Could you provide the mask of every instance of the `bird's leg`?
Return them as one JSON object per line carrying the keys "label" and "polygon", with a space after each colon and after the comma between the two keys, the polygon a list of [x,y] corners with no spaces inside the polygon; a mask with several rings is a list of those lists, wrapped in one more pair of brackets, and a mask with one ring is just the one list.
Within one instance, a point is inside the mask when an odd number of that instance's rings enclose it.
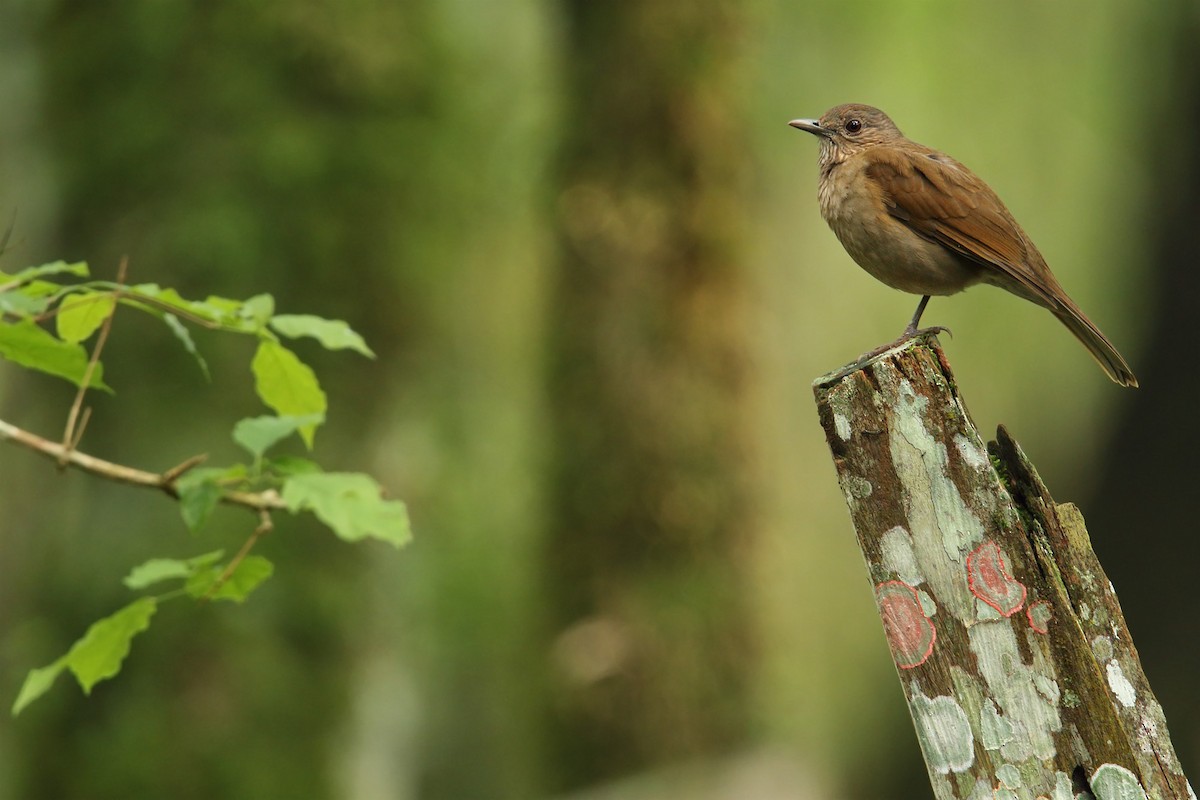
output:
{"label": "bird's leg", "polygon": [[901,343],[922,334],[931,333],[935,334],[943,332],[953,334],[948,328],[941,326],[933,326],[928,328],[920,329],[918,327],[921,317],[930,299],[930,295],[924,295],[920,301],[912,318],[899,339],[892,345]]}
{"label": "bird's leg", "polygon": [[905,329],[902,339],[914,335],[918,328],[920,319],[930,299],[930,295],[923,295],[910,322]]}
{"label": "bird's leg", "polygon": [[828,380],[836,380],[858,370],[866,362],[912,339],[925,334],[952,333],[948,328],[941,326],[933,326],[926,328],[918,328],[921,317],[931,297],[927,295],[922,297],[911,320],[899,338],[892,342],[881,346],[860,356],[855,362],[835,374],[828,376]]}

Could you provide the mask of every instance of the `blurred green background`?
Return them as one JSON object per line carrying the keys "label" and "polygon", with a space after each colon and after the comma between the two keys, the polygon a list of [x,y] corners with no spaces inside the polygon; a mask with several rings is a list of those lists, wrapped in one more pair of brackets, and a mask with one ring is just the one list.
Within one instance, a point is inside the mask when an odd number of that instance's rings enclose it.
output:
{"label": "blurred green background", "polygon": [[[979,428],[1010,427],[1059,499],[1079,502],[1121,599],[1186,770],[1200,766],[1200,607],[1193,590],[1196,383],[1193,298],[1200,296],[1199,15],[1195,2],[886,2],[442,0],[312,2],[0,0],[0,215],[17,211],[16,242],[4,268],[82,258],[104,277],[128,254],[132,280],[175,286],[189,296],[275,294],[280,311],[344,318],[369,339],[378,362],[306,348],[331,398],[317,456],[332,468],[370,470],[410,505],[417,539],[406,551],[341,545],[325,532],[285,522],[260,547],[279,569],[245,607],[165,607],[118,677],[85,697],[65,681],[16,720],[0,722],[0,798],[802,798],[926,797],[929,788],[813,406],[810,381],[900,332],[916,301],[875,283],[846,256],[816,211],[816,142],[784,124],[849,100],[882,106],[910,137],[960,157],[1003,196],[1073,296],[1128,357],[1145,388],[1119,391],[1050,314],[991,288],[933,301],[924,321],[954,329],[943,342]],[[10,447],[0,463],[0,685],[9,704],[27,670],[55,659],[94,619],[124,603],[123,570],[151,556],[186,556],[242,541],[254,521],[221,511],[203,543],[190,539],[170,501],[72,474]],[[231,422],[258,413],[241,343],[200,335],[215,376],[210,385],[159,328],[124,314],[104,357],[116,397],[99,397],[82,450],[150,469],[164,469],[199,451],[232,460]],[[71,388],[3,366],[0,417],[53,437],[70,405]]]}

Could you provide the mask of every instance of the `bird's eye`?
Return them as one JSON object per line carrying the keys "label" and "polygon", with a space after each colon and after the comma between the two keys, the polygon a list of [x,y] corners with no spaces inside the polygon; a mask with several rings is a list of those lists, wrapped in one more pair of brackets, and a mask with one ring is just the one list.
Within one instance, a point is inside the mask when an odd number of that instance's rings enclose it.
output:
{"label": "bird's eye", "polygon": [[852,119],[846,122],[845,127],[846,131],[850,133],[858,133],[862,127],[861,121],[857,119]]}

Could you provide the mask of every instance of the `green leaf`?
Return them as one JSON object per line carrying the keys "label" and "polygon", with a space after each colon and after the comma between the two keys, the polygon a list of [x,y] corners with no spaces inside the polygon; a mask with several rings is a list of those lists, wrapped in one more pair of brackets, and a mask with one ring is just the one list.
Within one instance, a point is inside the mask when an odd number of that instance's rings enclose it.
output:
{"label": "green leaf", "polygon": [[80,640],[75,643],[65,657],[67,665],[74,674],[86,694],[100,681],[116,675],[129,651],[132,638],[149,627],[150,620],[157,608],[157,601],[151,597],[142,597],[112,615],[94,623]]}
{"label": "green leaf", "polygon": [[265,451],[283,439],[304,427],[320,425],[324,420],[323,416],[318,414],[310,414],[302,416],[263,416],[241,420],[235,425],[232,435],[235,441],[257,458],[261,458]]}
{"label": "green leaf", "polygon": [[261,294],[252,297],[243,302],[239,311],[240,317],[251,324],[255,330],[261,330],[272,316],[274,311],[274,298],[268,294]]}
{"label": "green leaf", "polygon": [[271,327],[281,335],[291,338],[309,336],[318,340],[321,345],[327,349],[351,349],[374,359],[374,354],[359,334],[352,330],[346,322],[339,320],[328,320],[314,315],[276,315],[270,322]]}
{"label": "green leaf", "polygon": [[[82,383],[88,362],[88,353],[78,344],[65,342],[55,337],[29,319],[12,324],[0,323],[0,356],[20,365],[66,379],[78,386]],[[97,363],[89,386],[111,392],[110,388],[102,381],[102,365]]]}
{"label": "green leaf", "polygon": [[83,293],[71,296],[60,304],[56,317],[56,326],[59,337],[66,342],[79,343],[90,337],[104,322],[114,309],[116,302],[114,296],[108,293]]}
{"label": "green leaf", "polygon": [[189,331],[174,314],[165,312],[162,315],[163,321],[182,344],[187,352],[193,356],[205,378],[211,382],[211,375],[206,361],[199,352]]}
{"label": "green leaf", "polygon": [[51,275],[67,274],[79,277],[87,277],[89,273],[87,264],[83,262],[68,263],[60,260],[43,265],[23,269],[10,276],[0,273],[0,285],[11,283],[26,283],[35,278]]}
{"label": "green leaf", "polygon": [[31,294],[22,289],[8,292],[0,292],[0,313],[9,314],[21,317],[30,317],[39,315],[47,309],[50,301],[48,296],[41,294]]}
{"label": "green leaf", "polygon": [[[214,600],[231,600],[239,603],[244,602],[250,593],[273,574],[274,566],[269,560],[261,556],[249,555],[240,562],[226,581],[210,597]],[[202,597],[208,592],[224,570],[215,568],[206,573],[201,581],[189,582],[188,591],[193,597]]]}
{"label": "green leaf", "polygon": [[186,300],[174,289],[161,287],[156,284],[148,283],[125,287],[122,293],[121,302],[159,313],[172,311],[186,318],[193,317],[228,330],[246,333],[258,332],[263,326],[243,314],[241,301],[212,296],[203,301]]}
{"label": "green leaf", "polygon": [[[282,416],[324,415],[327,407],[326,397],[310,367],[304,364],[289,350],[277,342],[263,339],[260,343],[251,364],[256,381],[256,391],[265,404]],[[301,426],[298,430],[307,447],[311,449],[317,424]]]}
{"label": "green leaf", "polygon": [[139,590],[166,580],[187,578],[193,571],[184,561],[176,559],[163,559],[159,558],[147,561],[135,567],[131,571],[123,580],[124,585],[131,590]]}
{"label": "green leaf", "polygon": [[140,590],[154,584],[167,580],[188,578],[198,570],[214,563],[220,559],[224,551],[219,550],[188,559],[170,559],[158,558],[149,560],[131,570],[128,576],[123,579],[124,586],[132,590]]}
{"label": "green leaf", "polygon": [[219,482],[228,476],[230,470],[219,468],[204,468],[190,470],[175,483],[179,496],[181,515],[189,530],[194,533],[203,527],[223,496],[223,489]]}
{"label": "green leaf", "polygon": [[412,538],[406,507],[401,501],[383,499],[379,485],[368,475],[357,473],[317,473],[296,475],[284,482],[282,498],[291,512],[310,510],[343,540],[356,541],[369,537],[389,542],[398,547],[404,545]]}
{"label": "green leaf", "polygon": [[[244,601],[252,591],[273,574],[274,566],[267,558],[255,555],[248,555],[240,562],[226,581],[210,597],[214,600],[230,600],[240,603]],[[186,590],[191,597],[198,599],[207,595],[224,571],[225,566],[213,566],[198,571],[187,581]]]}
{"label": "green leaf", "polygon": [[278,456],[264,460],[265,469],[281,477],[287,477],[296,475],[318,473],[322,471],[319,465],[308,459],[291,456]]}
{"label": "green leaf", "polygon": [[225,599],[240,603],[245,601],[249,594],[273,574],[274,566],[268,559],[257,555],[248,555],[241,561],[227,581],[212,595],[212,599],[217,600]]}
{"label": "green leaf", "polygon": [[11,712],[14,717],[19,714],[22,710],[48,690],[67,665],[67,657],[63,656],[53,663],[44,667],[31,670],[24,681],[12,708]]}

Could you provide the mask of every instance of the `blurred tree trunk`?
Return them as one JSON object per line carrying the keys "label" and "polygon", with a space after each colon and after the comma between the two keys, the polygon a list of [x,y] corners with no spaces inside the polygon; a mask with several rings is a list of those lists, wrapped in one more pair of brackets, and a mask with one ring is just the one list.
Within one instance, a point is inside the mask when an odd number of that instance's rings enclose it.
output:
{"label": "blurred tree trunk", "polygon": [[658,0],[611,4],[566,1],[566,129],[557,199],[563,255],[551,309],[553,431],[551,529],[547,560],[556,670],[555,740],[561,782],[573,787],[676,759],[721,753],[742,742],[748,727],[748,682],[756,658],[743,569],[757,526],[752,498],[750,398],[756,378],[748,357],[747,275],[742,265],[744,155],[738,62],[743,13],[738,4],[724,0],[680,3]]}
{"label": "blurred tree trunk", "polygon": [[[1104,463],[1090,518],[1096,518],[1097,547],[1104,555],[1137,638],[1138,647],[1176,738],[1181,743],[1200,740],[1200,696],[1197,692],[1195,652],[1181,653],[1179,643],[1200,638],[1200,615],[1194,593],[1182,590],[1193,582],[1192,566],[1200,560],[1200,547],[1191,500],[1195,493],[1196,453],[1200,448],[1200,429],[1191,423],[1200,391],[1200,374],[1188,367],[1200,345],[1195,309],[1200,292],[1200,154],[1195,135],[1200,128],[1200,56],[1194,44],[1200,39],[1200,17],[1193,2],[1179,2],[1159,18],[1163,41],[1170,51],[1167,90],[1143,114],[1145,118],[1170,120],[1170,124],[1153,135],[1141,130],[1130,135],[1131,143],[1153,149],[1149,164],[1151,177],[1143,223],[1156,238],[1146,262],[1157,271],[1154,291],[1145,309],[1149,334],[1135,365],[1143,388],[1128,398]],[[1186,772],[1200,769],[1195,747],[1181,746],[1179,756]]]}

